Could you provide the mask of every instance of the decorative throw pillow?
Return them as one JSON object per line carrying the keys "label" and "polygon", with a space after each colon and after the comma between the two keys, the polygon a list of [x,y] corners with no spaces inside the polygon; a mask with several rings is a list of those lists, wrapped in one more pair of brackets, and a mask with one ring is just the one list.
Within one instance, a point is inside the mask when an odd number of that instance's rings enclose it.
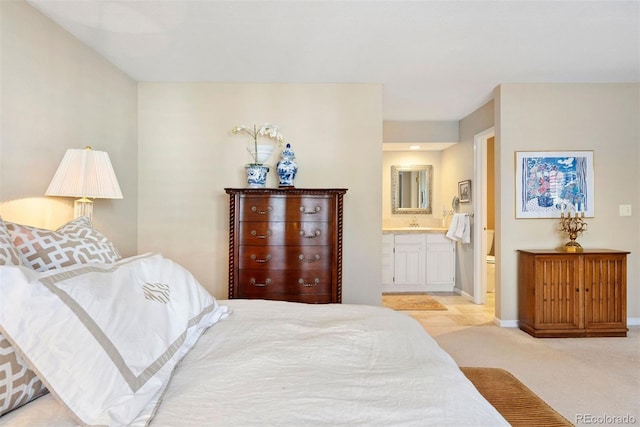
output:
{"label": "decorative throw pillow", "polygon": [[27,403],[36,398],[44,394],[48,391],[42,382],[31,369],[30,370],[22,358],[17,354],[9,341],[0,332],[0,416]]}
{"label": "decorative throw pillow", "polygon": [[13,243],[19,252],[25,265],[39,272],[70,266],[77,264],[84,264],[96,262],[113,263],[121,258],[113,243],[102,234],[93,228],[90,219],[86,217],[80,217],[60,227],[57,231],[49,230],[7,222],[6,227],[11,236]]}
{"label": "decorative throw pillow", "polygon": [[[15,351],[12,345],[0,332],[0,416],[7,412],[19,407],[47,392],[46,388],[33,371],[29,369],[22,359]],[[21,265],[21,260],[1,217],[0,218],[0,265]]]}
{"label": "decorative throw pillow", "polygon": [[0,216],[0,265],[21,265],[22,263],[18,252],[14,245],[10,235],[6,227],[4,222]]}

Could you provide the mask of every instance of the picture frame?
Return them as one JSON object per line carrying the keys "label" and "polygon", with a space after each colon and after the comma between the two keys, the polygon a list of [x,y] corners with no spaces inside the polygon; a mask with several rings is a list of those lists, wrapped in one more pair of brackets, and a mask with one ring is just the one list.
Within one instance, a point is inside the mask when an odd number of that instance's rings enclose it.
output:
{"label": "picture frame", "polygon": [[469,203],[471,200],[472,187],[471,186],[471,180],[465,180],[458,182],[458,194],[459,202],[462,203]]}
{"label": "picture frame", "polygon": [[570,214],[579,213],[587,217],[594,217],[594,184],[593,151],[521,151],[515,153],[515,198],[516,218],[560,218],[561,214]]}

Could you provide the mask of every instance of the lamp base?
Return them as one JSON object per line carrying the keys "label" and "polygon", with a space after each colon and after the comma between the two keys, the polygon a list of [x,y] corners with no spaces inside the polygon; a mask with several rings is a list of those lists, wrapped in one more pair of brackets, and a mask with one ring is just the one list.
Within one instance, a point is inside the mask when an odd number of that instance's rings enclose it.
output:
{"label": "lamp base", "polygon": [[93,209],[93,201],[92,201],[85,197],[74,200],[74,219],[83,216],[87,216],[92,221]]}

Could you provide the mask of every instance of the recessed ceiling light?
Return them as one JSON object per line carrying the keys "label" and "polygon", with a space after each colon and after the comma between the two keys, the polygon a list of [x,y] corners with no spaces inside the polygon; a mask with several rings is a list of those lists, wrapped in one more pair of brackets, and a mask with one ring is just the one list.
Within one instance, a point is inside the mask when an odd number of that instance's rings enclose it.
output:
{"label": "recessed ceiling light", "polygon": [[421,147],[418,145],[412,145],[408,148],[411,150],[419,150]]}

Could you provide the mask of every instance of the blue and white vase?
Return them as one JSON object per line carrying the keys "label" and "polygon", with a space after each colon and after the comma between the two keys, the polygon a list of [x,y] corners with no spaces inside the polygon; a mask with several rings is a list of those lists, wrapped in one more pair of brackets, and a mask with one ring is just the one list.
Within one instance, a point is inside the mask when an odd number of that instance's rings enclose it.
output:
{"label": "blue and white vase", "polygon": [[295,157],[294,153],[291,149],[291,145],[287,144],[281,155],[281,160],[277,164],[277,168],[276,168],[279,179],[279,187],[292,187],[294,186],[293,182],[295,178],[298,168],[297,164],[294,160]]}
{"label": "blue and white vase", "polygon": [[259,164],[249,164],[245,166],[247,177],[248,188],[264,188],[266,184],[267,175],[269,171],[269,167],[265,165]]}

